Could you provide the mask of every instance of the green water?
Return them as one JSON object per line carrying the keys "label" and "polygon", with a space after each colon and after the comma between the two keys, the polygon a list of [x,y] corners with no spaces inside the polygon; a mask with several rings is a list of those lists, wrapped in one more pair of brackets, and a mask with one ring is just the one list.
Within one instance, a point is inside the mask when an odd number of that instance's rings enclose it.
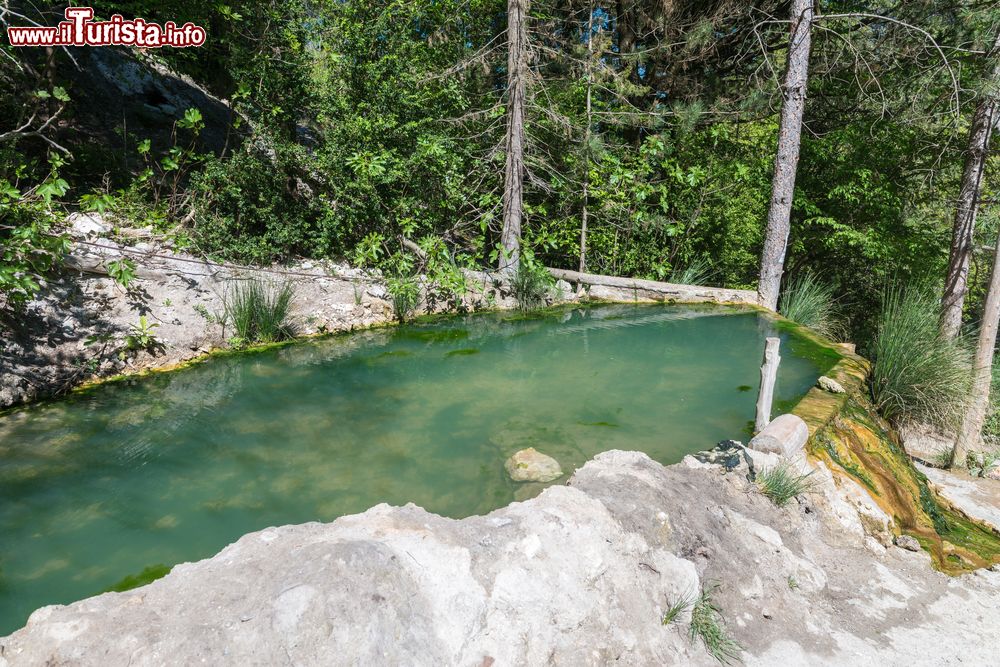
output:
{"label": "green water", "polygon": [[[740,438],[753,414],[764,337],[777,333],[760,315],[717,308],[606,306],[556,312],[529,319],[493,314],[335,337],[252,354],[216,358],[182,371],[106,385],[71,398],[0,416],[0,635],[20,627],[33,610],[45,604],[65,603],[133,582],[145,570],[162,575],[165,566],[209,556],[244,533],[274,525],[331,519],[381,503],[413,503],[454,518],[487,511],[539,492],[539,484],[518,488],[502,472],[505,457],[528,445],[557,458],[568,473],[604,449],[638,449],[667,464],[726,438]],[[806,342],[785,331],[776,395],[781,408],[797,400],[832,362]]]}

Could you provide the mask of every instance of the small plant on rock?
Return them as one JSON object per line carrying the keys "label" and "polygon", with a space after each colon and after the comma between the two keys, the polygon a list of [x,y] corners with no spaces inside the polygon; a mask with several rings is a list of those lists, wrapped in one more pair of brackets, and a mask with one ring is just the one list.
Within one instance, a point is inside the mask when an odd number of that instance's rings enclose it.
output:
{"label": "small plant on rock", "polygon": [[150,323],[144,315],[139,317],[139,322],[131,326],[129,332],[125,337],[124,342],[124,349],[119,352],[119,358],[124,359],[128,353],[136,351],[143,350],[152,352],[161,346],[153,331],[160,325],[157,323]]}
{"label": "small plant on rock", "polygon": [[781,507],[787,504],[789,500],[810,490],[813,484],[809,478],[812,473],[800,474],[793,470],[789,464],[785,463],[765,470],[758,475],[756,480],[761,492],[773,502],[776,506]]}
{"label": "small plant on rock", "polygon": [[519,310],[526,312],[538,308],[544,304],[549,289],[554,282],[551,276],[542,264],[536,261],[532,253],[525,251],[522,255],[512,279],[511,287]]}
{"label": "small plant on rock", "polygon": [[289,283],[269,284],[257,279],[236,282],[227,296],[225,305],[226,313],[226,321],[231,323],[238,338],[247,343],[271,343],[291,338],[294,334],[294,328],[288,320],[294,293],[293,287]]}
{"label": "small plant on rock", "polygon": [[391,298],[394,313],[398,321],[403,322],[407,320],[416,309],[420,302],[420,285],[414,277],[408,276],[388,278],[386,285]]}
{"label": "small plant on rock", "polygon": [[743,647],[731,637],[725,627],[721,613],[712,599],[712,595],[717,589],[718,585],[713,585],[703,590],[694,602],[691,614],[691,622],[689,633],[690,639],[700,638],[709,654],[723,665],[728,665],[734,660],[738,660]]}
{"label": "small plant on rock", "polygon": [[693,606],[694,601],[690,596],[685,596],[670,605],[664,614],[661,620],[662,625],[670,625]]}

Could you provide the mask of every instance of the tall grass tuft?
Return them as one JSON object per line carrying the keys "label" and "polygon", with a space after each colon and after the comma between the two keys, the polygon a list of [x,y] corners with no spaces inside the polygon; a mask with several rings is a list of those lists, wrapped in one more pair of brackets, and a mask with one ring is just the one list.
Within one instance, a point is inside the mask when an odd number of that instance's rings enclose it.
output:
{"label": "tall grass tuft", "polygon": [[691,613],[691,621],[689,632],[691,639],[698,637],[702,640],[707,652],[721,664],[726,665],[739,658],[742,646],[730,636],[724,625],[720,611],[712,599],[712,595],[717,588],[716,585],[703,590],[694,602]]}
{"label": "tall grass tuft", "polygon": [[822,282],[811,273],[805,272],[790,280],[780,298],[779,311],[785,317],[805,326],[830,339],[836,339],[844,335],[844,325],[839,315],[832,286]]}
{"label": "tall grass tuft", "polygon": [[940,335],[938,325],[938,301],[930,293],[921,290],[889,288],[884,295],[876,336],[870,355],[874,363],[871,375],[871,390],[874,403],[884,416],[896,422],[911,420],[933,424],[947,430],[956,428],[966,405],[971,387],[972,352],[962,339],[950,341]]}
{"label": "tall grass tuft", "polygon": [[793,470],[789,464],[785,463],[765,470],[758,475],[756,481],[762,493],[773,502],[776,506],[781,507],[785,505],[793,498],[811,490],[813,486],[812,482],[809,478],[811,472],[803,475]]}
{"label": "tall grass tuft", "polygon": [[238,338],[244,343],[267,343],[280,341],[294,336],[294,329],[288,320],[291,305],[294,295],[294,290],[290,283],[272,284],[255,278],[244,281],[236,281],[228,292],[225,305],[227,319],[232,325]]}
{"label": "tall grass tuft", "polygon": [[670,277],[670,282],[676,284],[701,286],[706,285],[713,277],[714,273],[710,263],[702,257],[694,257],[685,267],[675,267]]}

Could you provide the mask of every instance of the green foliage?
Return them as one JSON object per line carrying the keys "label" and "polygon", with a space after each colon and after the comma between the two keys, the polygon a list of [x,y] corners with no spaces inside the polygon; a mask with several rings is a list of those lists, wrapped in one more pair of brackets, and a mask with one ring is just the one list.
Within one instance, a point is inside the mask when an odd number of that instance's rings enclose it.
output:
{"label": "green foliage", "polygon": [[420,302],[420,284],[416,278],[411,276],[403,277],[390,277],[386,282],[391,299],[394,313],[398,321],[403,322],[409,318]]}
{"label": "green foliage", "polygon": [[731,637],[725,627],[721,612],[712,600],[712,596],[717,589],[717,584],[703,590],[694,601],[691,613],[691,621],[689,632],[691,639],[700,638],[706,650],[711,656],[724,665],[730,664],[734,660],[738,660],[743,647]]}
{"label": "green foliage", "polygon": [[[68,249],[68,240],[54,229],[56,217],[52,209],[52,198],[66,193],[68,186],[58,175],[57,168],[61,161],[53,159],[51,169],[37,188],[23,192],[7,180],[0,178],[0,310],[19,309],[38,292],[45,278],[55,270],[59,261]],[[17,171],[23,174],[24,166]]]}
{"label": "green foliage", "polygon": [[155,336],[154,331],[160,325],[157,323],[152,323],[148,321],[145,315],[141,315],[137,324],[131,325],[129,331],[126,335],[124,341],[124,348],[119,354],[120,358],[124,358],[128,353],[142,350],[151,352],[162,346]]}
{"label": "green foliage", "polygon": [[823,283],[810,272],[804,272],[790,280],[780,298],[779,312],[787,318],[812,329],[823,336],[836,341],[842,334],[843,330],[837,311],[836,301],[832,287]]}
{"label": "green foliage", "polygon": [[669,625],[675,622],[682,615],[691,609],[694,605],[696,599],[689,597],[682,597],[670,605],[661,620],[661,625]]}
{"label": "green foliage", "polygon": [[118,284],[123,288],[127,290],[135,279],[136,265],[134,261],[128,258],[121,258],[123,259],[112,261],[107,263],[106,268],[109,276]]}
{"label": "green foliage", "polygon": [[709,262],[704,257],[694,257],[685,267],[675,267],[670,277],[669,282],[677,284],[688,285],[696,285],[701,286],[708,285],[714,273]]}
{"label": "green foliage", "polygon": [[894,421],[917,420],[933,424],[947,430],[955,429],[964,409],[971,385],[971,352],[962,340],[950,341],[941,337],[938,327],[938,301],[925,291],[895,287],[885,291],[875,339],[870,352],[873,363],[870,379],[873,402],[883,415]]}
{"label": "green foliage", "polygon": [[233,281],[225,299],[226,321],[231,324],[238,339],[243,343],[271,343],[291,338],[294,334],[294,329],[288,319],[295,290],[290,283],[271,284],[256,278],[249,279]]}
{"label": "green foliage", "polygon": [[757,475],[756,481],[761,493],[771,500],[777,507],[783,507],[792,499],[811,490],[813,484],[810,478],[811,473],[800,474],[787,463],[783,463],[763,471]]}
{"label": "green foliage", "polygon": [[511,279],[511,288],[519,309],[524,312],[536,309],[545,304],[549,288],[554,284],[554,280],[543,265],[536,261],[530,252],[523,252],[519,264]]}

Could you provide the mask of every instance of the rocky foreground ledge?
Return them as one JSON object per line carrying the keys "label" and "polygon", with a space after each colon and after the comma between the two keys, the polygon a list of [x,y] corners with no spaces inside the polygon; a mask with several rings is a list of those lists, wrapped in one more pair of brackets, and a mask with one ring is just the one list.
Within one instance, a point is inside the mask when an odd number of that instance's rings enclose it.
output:
{"label": "rocky foreground ledge", "polygon": [[665,468],[641,453],[613,451],[599,455],[574,475],[568,486],[552,486],[535,499],[461,521],[442,518],[411,505],[399,508],[384,505],[333,522],[271,528],[245,536],[209,560],[177,566],[170,575],[145,587],[38,610],[23,629],[0,640],[0,665],[375,665],[583,665],[716,664],[698,639],[689,638],[690,609],[665,625],[662,619],[672,603],[717,586],[711,596],[747,665],[902,665],[991,664],[1000,652],[1000,573],[985,570],[953,579],[931,569],[927,555],[889,545],[869,502],[819,464],[815,491],[779,510],[746,479],[751,456],[729,457],[730,469],[693,460]]}

